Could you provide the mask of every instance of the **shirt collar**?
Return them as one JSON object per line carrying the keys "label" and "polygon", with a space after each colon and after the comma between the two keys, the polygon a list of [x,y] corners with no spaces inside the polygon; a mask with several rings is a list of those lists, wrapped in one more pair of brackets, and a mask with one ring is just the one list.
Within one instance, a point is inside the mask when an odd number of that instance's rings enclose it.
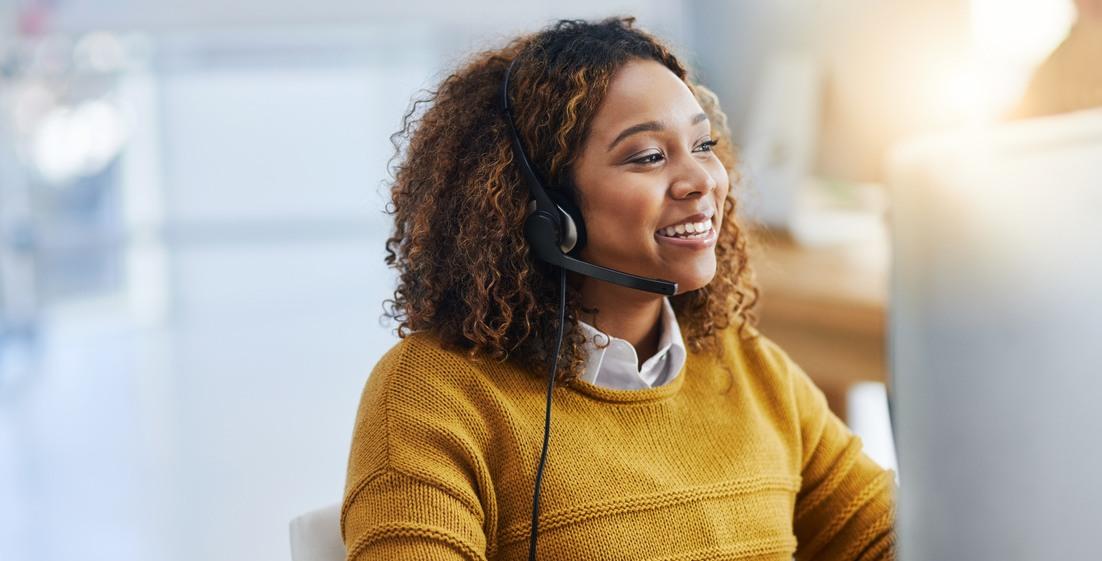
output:
{"label": "shirt collar", "polygon": [[[585,370],[579,379],[593,384],[618,389],[642,389],[663,385],[677,376],[685,362],[685,348],[678,322],[668,298],[663,297],[660,320],[662,324],[657,352],[640,366],[635,348],[627,341],[604,333],[583,321],[578,322],[585,336],[588,355]],[[596,343],[608,341],[608,347],[599,348]]]}

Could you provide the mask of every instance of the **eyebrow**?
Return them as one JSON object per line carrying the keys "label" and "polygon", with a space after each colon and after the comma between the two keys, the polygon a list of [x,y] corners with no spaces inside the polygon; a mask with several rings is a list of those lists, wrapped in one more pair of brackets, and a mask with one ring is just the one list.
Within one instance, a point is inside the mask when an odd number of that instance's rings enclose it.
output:
{"label": "eyebrow", "polygon": [[[663,123],[659,121],[647,121],[629,127],[623,131],[609,144],[608,149],[610,151],[622,140],[634,134],[645,131],[663,131],[665,127]],[[691,120],[690,125],[695,125],[708,118],[706,114],[702,112],[694,116]]]}

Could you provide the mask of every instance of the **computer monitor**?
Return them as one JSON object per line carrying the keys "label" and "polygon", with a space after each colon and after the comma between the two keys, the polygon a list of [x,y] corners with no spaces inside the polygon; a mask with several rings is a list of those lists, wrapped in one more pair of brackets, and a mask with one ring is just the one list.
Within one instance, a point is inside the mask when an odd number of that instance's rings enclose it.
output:
{"label": "computer monitor", "polygon": [[893,262],[889,316],[890,381],[900,480],[897,525],[901,558],[905,561],[1102,559],[1098,542],[1102,534],[1102,111],[1087,111],[1036,120],[1008,123],[915,141],[895,150],[889,160]]}

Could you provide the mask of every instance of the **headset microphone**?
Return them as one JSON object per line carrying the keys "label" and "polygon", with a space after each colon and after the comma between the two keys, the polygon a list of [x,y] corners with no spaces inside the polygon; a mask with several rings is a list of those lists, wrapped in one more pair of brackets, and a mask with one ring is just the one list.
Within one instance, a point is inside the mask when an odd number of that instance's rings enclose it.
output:
{"label": "headset microphone", "polygon": [[561,252],[558,244],[553,241],[556,237],[555,228],[549,213],[537,210],[526,219],[524,228],[526,236],[537,257],[546,262],[583,275],[632,288],[670,296],[676,294],[677,284],[673,282],[639,276],[608,268],[577,259]]}
{"label": "headset microphone", "polygon": [[545,190],[526,157],[523,145],[514,122],[508,91],[509,78],[518,59],[517,54],[506,70],[501,88],[501,108],[511,136],[511,144],[514,158],[529,189],[531,199],[524,225],[524,234],[536,258],[558,268],[560,305],[557,340],[547,386],[543,444],[534,486],[529,548],[529,561],[535,561],[538,536],[539,502],[542,478],[547,458],[550,430],[552,393],[563,336],[565,319],[565,271],[569,270],[585,276],[635,289],[671,296],[677,292],[677,282],[639,276],[590,263],[574,257],[586,243],[585,226],[579,209],[566,196]]}

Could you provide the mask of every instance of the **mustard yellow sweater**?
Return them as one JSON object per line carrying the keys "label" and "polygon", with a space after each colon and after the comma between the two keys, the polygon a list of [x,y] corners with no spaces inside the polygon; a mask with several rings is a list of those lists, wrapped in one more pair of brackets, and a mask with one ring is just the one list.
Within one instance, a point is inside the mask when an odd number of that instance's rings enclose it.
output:
{"label": "mustard yellow sweater", "polygon": [[[764,336],[742,341],[733,327],[721,333],[724,353],[689,352],[683,371],[667,385],[641,390],[614,390],[579,381],[555,388],[549,456],[543,479],[538,552],[540,560],[727,560],[865,560],[894,558],[894,473],[878,466],[861,451],[861,443],[828,408],[823,394],[788,356]],[[433,336],[423,331],[401,340],[380,360],[365,385],[354,431],[340,525],[350,560],[526,560],[533,487],[542,441],[546,382],[510,363],[472,362],[461,353],[444,350]]]}

